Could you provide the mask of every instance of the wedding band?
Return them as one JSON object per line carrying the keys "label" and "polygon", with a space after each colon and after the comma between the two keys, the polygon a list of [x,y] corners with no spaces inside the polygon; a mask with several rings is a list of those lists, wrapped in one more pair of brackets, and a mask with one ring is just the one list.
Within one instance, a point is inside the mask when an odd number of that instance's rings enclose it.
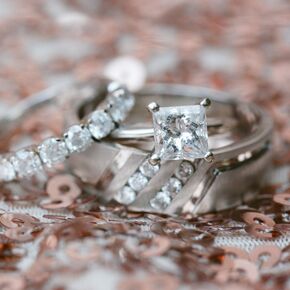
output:
{"label": "wedding band", "polygon": [[27,115],[32,113],[37,108],[55,100],[58,95],[64,96],[72,90],[77,94],[79,99],[83,98],[87,100],[94,99],[96,94],[98,95],[98,106],[80,121],[67,128],[62,137],[53,137],[45,139],[41,144],[32,146],[28,148],[23,148],[15,152],[9,152],[0,156],[0,182],[6,182],[29,177],[34,175],[46,168],[50,168],[57,164],[62,162],[72,154],[78,152],[82,152],[88,149],[94,141],[98,141],[111,133],[125,118],[134,105],[134,97],[125,87],[115,82],[109,81],[90,81],[92,82],[80,83],[64,88],[61,87],[49,89],[39,93],[16,105],[7,115],[0,118],[1,135],[3,136],[7,132]]}
{"label": "wedding band", "polygon": [[[70,160],[71,169],[85,180],[93,183],[101,199],[107,202],[114,200],[127,205],[131,210],[174,214],[182,212],[199,213],[224,209],[240,203],[245,199],[254,198],[254,193],[260,185],[271,159],[271,143],[272,121],[264,111],[255,105],[241,102],[230,97],[224,93],[207,89],[181,85],[173,85],[158,84],[147,86],[136,94],[136,105],[123,125],[113,132],[108,140],[97,144],[89,150]],[[152,122],[149,115],[144,114],[145,108],[152,100],[165,106],[169,103],[174,106],[187,105],[192,106],[193,102],[198,103],[207,96],[213,103],[209,111],[209,116],[219,120],[223,128],[220,134],[209,135],[209,146],[214,156],[214,160],[193,159],[187,160],[164,160],[159,164],[153,165],[148,162],[154,146],[152,135]],[[68,122],[80,118],[88,103],[80,102],[74,102],[73,112],[68,115]],[[138,128],[126,127],[126,123],[135,124],[139,122]],[[140,139],[140,130],[144,132]],[[145,135],[144,131],[149,130]]]}

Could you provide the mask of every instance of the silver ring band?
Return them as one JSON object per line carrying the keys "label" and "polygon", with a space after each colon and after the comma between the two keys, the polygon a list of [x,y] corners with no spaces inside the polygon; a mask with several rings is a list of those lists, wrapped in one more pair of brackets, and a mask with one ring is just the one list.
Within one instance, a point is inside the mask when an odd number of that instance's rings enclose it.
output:
{"label": "silver ring band", "polygon": [[[158,84],[147,86],[136,94],[137,105],[128,118],[128,122],[134,122],[136,115],[138,120],[146,115],[140,113],[140,108],[145,107],[144,103],[148,103],[147,97],[152,97],[159,102],[174,101],[180,105],[186,98],[188,103],[205,96],[210,98],[214,103],[212,113],[219,115],[214,117],[222,117],[226,115],[238,121],[230,129],[231,142],[219,142],[215,140],[212,150],[215,156],[215,161],[209,164],[203,160],[196,160],[191,165],[195,171],[186,182],[182,181],[182,187],[170,199],[169,203],[164,207],[156,208],[152,207],[152,201],[170,180],[177,177],[176,173],[183,164],[183,161],[168,161],[164,163],[152,178],[145,177],[140,167],[152,149],[153,145],[152,140],[129,140],[135,134],[127,135],[122,145],[118,143],[103,143],[97,144],[90,150],[71,160],[71,166],[75,172],[86,180],[92,182],[100,193],[101,198],[107,201],[114,199],[119,191],[126,188],[127,194],[133,196],[132,189],[135,195],[129,204],[129,208],[138,211],[160,212],[168,214],[183,212],[200,213],[215,210],[220,210],[240,203],[244,196],[248,199],[248,193],[253,198],[253,191],[258,188],[271,158],[271,143],[272,121],[265,112],[253,104],[241,103],[220,92],[206,89],[180,85],[168,85]],[[68,121],[79,118],[79,109],[84,104],[79,102],[74,104],[74,110]],[[132,176],[142,184],[140,187],[132,185]],[[123,129],[119,127],[118,132],[119,142],[123,133]],[[178,186],[178,181],[173,185]],[[132,146],[136,148],[126,146],[124,144]]]}

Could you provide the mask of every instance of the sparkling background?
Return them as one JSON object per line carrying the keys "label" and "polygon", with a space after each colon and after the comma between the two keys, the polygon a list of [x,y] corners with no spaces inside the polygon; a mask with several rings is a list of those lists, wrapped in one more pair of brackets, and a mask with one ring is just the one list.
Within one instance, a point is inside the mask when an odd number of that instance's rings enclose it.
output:
{"label": "sparkling background", "polygon": [[[199,229],[211,233],[215,238],[215,242],[206,239],[196,245],[188,239],[183,239],[191,251],[181,244],[174,256],[172,249],[160,252],[149,263],[141,254],[145,243],[150,249],[152,241],[150,223],[159,218],[127,216],[122,210],[113,214],[99,213],[100,209],[94,209],[94,215],[106,224],[98,233],[97,246],[94,242],[96,234],[78,232],[80,225],[90,228],[88,221],[67,221],[76,215],[76,208],[57,211],[54,216],[30,202],[32,189],[26,188],[28,193],[12,203],[10,193],[16,194],[18,189],[1,189],[3,198],[0,207],[2,213],[24,213],[39,219],[38,232],[28,242],[21,240],[20,233],[7,241],[7,227],[3,226],[1,235],[0,260],[1,264],[0,285],[8,285],[6,289],[146,289],[177,289],[179,284],[184,285],[185,289],[197,289],[248,289],[249,283],[256,289],[282,289],[289,286],[288,250],[284,248],[283,257],[275,268],[264,272],[251,261],[247,267],[253,270],[245,274],[245,278],[236,278],[229,284],[227,276],[215,266],[222,254],[216,246],[232,245],[250,252],[257,245],[273,244],[282,249],[289,245],[289,224],[288,207],[275,205],[270,194],[289,190],[290,99],[289,94],[290,72],[290,1],[274,0],[260,1],[256,0],[230,1],[149,0],[145,2],[134,0],[69,0],[0,0],[0,115],[4,113],[20,99],[49,86],[76,79],[84,79],[96,73],[102,74],[117,71],[134,86],[142,85],[145,79],[149,82],[160,81],[198,85],[221,89],[235,94],[240,98],[258,103],[269,111],[275,122],[275,167],[269,179],[270,185],[261,192],[262,199],[268,206],[252,205],[258,210],[275,220],[279,234],[275,239],[260,240],[250,231],[235,228],[248,226],[231,212],[199,219],[204,222]],[[52,111],[47,115],[55,114],[54,122],[48,125],[42,115],[35,115],[34,120],[20,128],[28,135],[24,142],[36,141],[41,137],[39,131],[44,128],[48,131],[57,132],[61,121],[56,112]],[[65,258],[72,239],[78,250],[90,251],[90,257],[77,258],[73,251]],[[62,226],[76,230],[71,239],[63,238],[63,232],[54,225]],[[183,228],[184,221],[167,221],[169,227]],[[137,238],[137,246],[132,245],[128,233],[129,229]],[[90,247],[98,252],[106,243],[106,250],[101,258]],[[172,246],[174,239],[166,233],[164,239],[170,240]],[[120,239],[113,240],[113,235],[121,235]],[[189,228],[196,222],[188,221]],[[88,236],[88,241],[83,241],[83,236]],[[111,62],[120,58],[123,62]],[[45,213],[51,215],[48,219],[44,217]],[[225,235],[217,236],[222,230]],[[7,144],[4,139],[1,148]],[[255,278],[255,268],[259,274]],[[125,240],[130,246],[124,246]],[[240,285],[237,280],[244,280]],[[38,130],[34,129],[37,122]]]}

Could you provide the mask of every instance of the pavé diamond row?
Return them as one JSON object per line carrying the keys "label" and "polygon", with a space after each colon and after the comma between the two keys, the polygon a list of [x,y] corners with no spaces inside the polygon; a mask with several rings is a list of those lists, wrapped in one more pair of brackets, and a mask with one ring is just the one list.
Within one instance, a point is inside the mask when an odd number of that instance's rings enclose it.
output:
{"label": "pav\u00e9 diamond row", "polygon": [[194,171],[194,166],[191,162],[187,161],[183,161],[177,169],[175,173],[167,182],[161,189],[150,201],[150,206],[154,209],[159,210],[163,210],[167,208],[170,204],[173,198],[181,191],[183,187],[191,176],[193,175]]}
{"label": "pav\u00e9 diamond row", "polygon": [[104,110],[98,109],[91,113],[82,124],[74,125],[67,129],[62,138],[56,138],[52,137],[45,140],[39,145],[28,148],[21,149],[15,152],[0,157],[0,181],[8,182],[18,178],[23,178],[32,176],[41,171],[46,167],[49,168],[64,161],[71,154],[77,152],[83,152],[92,144],[94,140],[99,140],[109,135],[115,129],[117,125],[125,119],[134,105],[135,100],[133,95],[127,91],[127,89],[120,85],[113,88],[115,89],[109,91],[105,101],[106,107]]}
{"label": "pav\u00e9 diamond row", "polygon": [[133,202],[136,198],[139,192],[146,187],[146,186],[152,177],[159,171],[160,167],[159,165],[151,165],[148,161],[148,159],[146,159],[133,175],[129,178],[127,183],[122,187],[114,197],[116,201],[122,204],[126,204],[127,205]]}
{"label": "pav\u00e9 diamond row", "polygon": [[[176,170],[174,174],[164,185],[161,189],[150,201],[150,206],[155,209],[165,209],[170,203],[173,198],[180,192],[182,188],[194,172],[195,168],[191,162],[187,161],[183,161]],[[126,184],[121,188],[115,196],[115,200],[120,203],[127,205],[133,203],[137,197],[139,192],[143,190],[147,185],[152,177],[160,170],[160,164],[152,165],[149,162],[147,158],[143,163],[137,170],[128,180]]]}

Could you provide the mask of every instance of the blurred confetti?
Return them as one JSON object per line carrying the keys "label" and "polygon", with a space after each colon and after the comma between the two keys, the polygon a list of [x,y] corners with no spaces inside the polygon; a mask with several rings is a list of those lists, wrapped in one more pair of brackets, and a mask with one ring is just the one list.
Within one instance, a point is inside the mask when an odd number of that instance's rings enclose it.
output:
{"label": "blurred confetti", "polygon": [[[49,180],[38,180],[33,183],[15,184],[1,186],[0,215],[0,289],[50,289],[54,290],[97,289],[139,290],[212,289],[290,289],[290,216],[289,211],[290,185],[289,181],[290,145],[290,3],[286,0],[219,0],[215,1],[149,0],[145,3],[135,0],[48,0],[38,1],[0,0],[0,115],[20,99],[51,85],[77,79],[85,79],[96,74],[112,75],[129,83],[137,90],[145,81],[184,83],[221,89],[262,106],[271,114],[275,122],[276,132],[274,136],[275,152],[274,168],[267,185],[262,188],[257,200],[232,210],[195,217],[187,216],[171,218],[149,214],[129,213],[123,207],[106,208],[98,205],[77,177],[64,173],[63,168],[49,176]],[[42,112],[31,117],[8,140],[2,140],[1,148],[39,140],[50,133],[56,133],[62,125],[61,113],[53,108],[45,108],[46,117],[54,114],[54,121],[47,125]],[[120,75],[114,71],[121,67]]]}

